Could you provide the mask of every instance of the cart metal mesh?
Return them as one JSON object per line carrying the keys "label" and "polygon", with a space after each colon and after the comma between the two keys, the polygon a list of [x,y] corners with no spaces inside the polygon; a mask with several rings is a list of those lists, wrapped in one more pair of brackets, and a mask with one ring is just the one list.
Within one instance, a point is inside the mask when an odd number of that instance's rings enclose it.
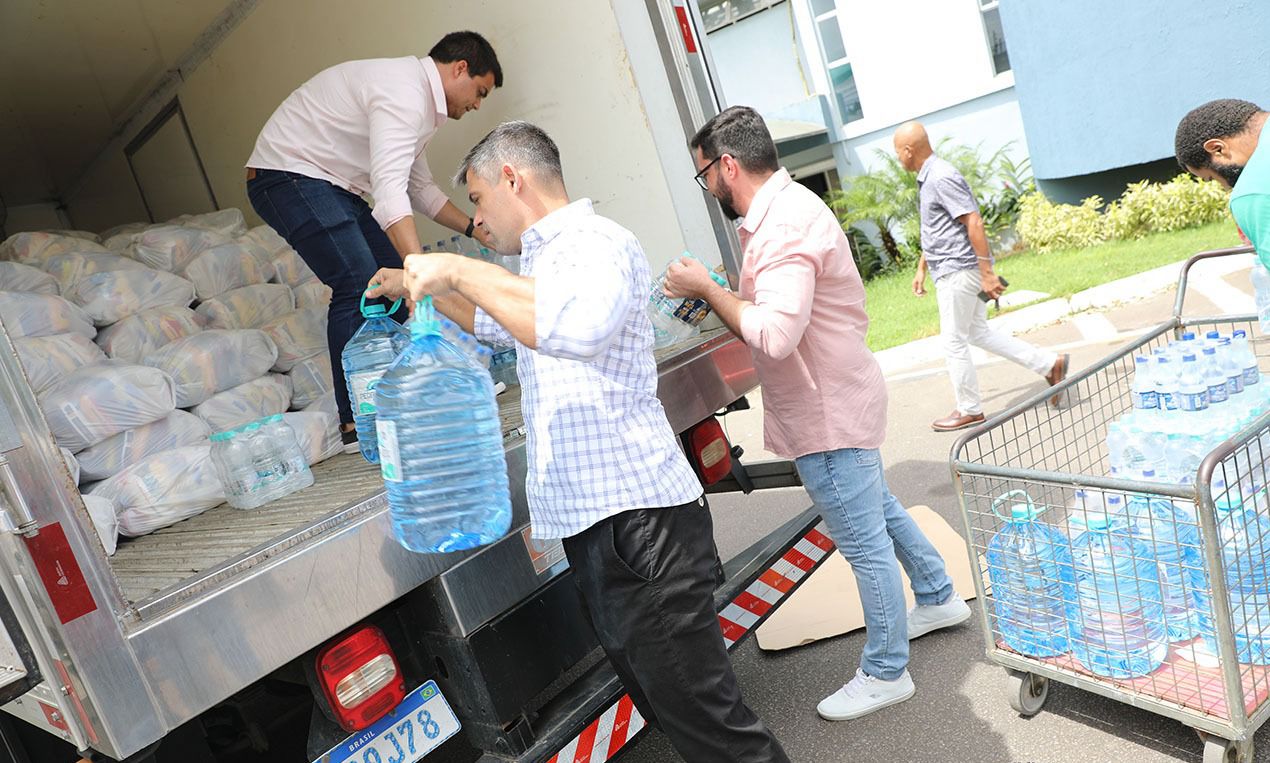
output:
{"label": "cart metal mesh", "polygon": [[[1263,373],[1262,385],[1270,385],[1270,338],[1263,335],[1254,316],[1181,317],[1188,271],[1199,260],[1248,250],[1199,254],[1184,267],[1175,317],[1063,383],[968,432],[953,449],[952,468],[961,503],[972,564],[977,564],[985,643],[989,657],[1009,669],[1056,680],[1162,714],[1228,740],[1247,740],[1270,712],[1270,508],[1266,490],[1266,462],[1270,452],[1270,412],[1263,410],[1204,457],[1190,485],[1109,477],[1108,427],[1131,411],[1134,357],[1162,346],[1188,330],[1246,331]],[[1056,408],[1047,401],[1058,390],[1064,403]]]}

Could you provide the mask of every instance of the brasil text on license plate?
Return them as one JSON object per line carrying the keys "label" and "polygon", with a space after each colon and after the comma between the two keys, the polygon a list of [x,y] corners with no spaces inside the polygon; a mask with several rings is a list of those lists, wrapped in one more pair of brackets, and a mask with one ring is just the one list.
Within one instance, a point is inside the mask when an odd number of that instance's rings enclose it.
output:
{"label": "brasil text on license plate", "polygon": [[313,763],[414,763],[438,747],[460,729],[460,723],[434,681],[428,681],[407,696],[395,709],[370,727],[353,735],[318,759]]}

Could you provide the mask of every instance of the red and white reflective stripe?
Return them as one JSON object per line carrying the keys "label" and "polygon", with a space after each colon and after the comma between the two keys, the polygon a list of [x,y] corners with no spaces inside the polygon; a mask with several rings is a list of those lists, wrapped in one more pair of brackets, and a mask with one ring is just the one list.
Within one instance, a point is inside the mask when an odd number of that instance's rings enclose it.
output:
{"label": "red and white reflective stripe", "polygon": [[547,763],[601,763],[610,759],[647,724],[635,708],[629,695],[623,695],[618,702],[612,705],[595,721],[553,757]]}
{"label": "red and white reflective stripe", "polygon": [[770,568],[763,573],[720,612],[719,620],[724,639],[729,649],[775,606],[812,570],[834,549],[834,542],[824,533],[822,523],[806,534]]}
{"label": "red and white reflective stripe", "polygon": [[[763,617],[791,592],[795,586],[836,547],[825,533],[823,522],[811,530],[757,579],[724,608],[719,619],[725,642],[729,649]],[[546,763],[603,763],[609,760],[645,727],[646,722],[634,707],[629,695],[624,695]]]}

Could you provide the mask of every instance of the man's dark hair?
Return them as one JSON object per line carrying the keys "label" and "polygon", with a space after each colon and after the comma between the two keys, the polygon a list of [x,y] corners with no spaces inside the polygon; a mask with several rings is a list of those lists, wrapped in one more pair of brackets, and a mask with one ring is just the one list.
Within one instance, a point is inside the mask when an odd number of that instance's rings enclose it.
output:
{"label": "man's dark hair", "polygon": [[460,31],[447,34],[429,51],[429,56],[439,63],[451,63],[462,60],[467,62],[469,74],[474,77],[483,76],[492,72],[494,77],[494,87],[501,87],[503,83],[503,73],[494,49],[484,37],[473,31]]}
{"label": "man's dark hair", "polygon": [[776,172],[780,168],[776,147],[762,117],[754,109],[744,106],[735,106],[727,109],[712,118],[695,134],[690,143],[691,149],[699,149],[706,160],[712,161],[724,154],[731,155],[748,173]]}
{"label": "man's dark hair", "polygon": [[1208,102],[1192,110],[1179,122],[1175,137],[1175,150],[1178,163],[1184,168],[1202,169],[1211,166],[1211,156],[1203,146],[1208,140],[1227,138],[1243,133],[1248,128],[1252,117],[1261,111],[1258,106],[1248,101],[1237,99],[1220,99]]}

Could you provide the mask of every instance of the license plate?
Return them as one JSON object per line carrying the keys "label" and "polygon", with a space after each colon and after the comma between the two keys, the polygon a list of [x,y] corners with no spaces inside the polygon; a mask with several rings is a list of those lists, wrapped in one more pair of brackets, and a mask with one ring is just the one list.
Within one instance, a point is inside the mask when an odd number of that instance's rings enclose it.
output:
{"label": "license plate", "polygon": [[435,682],[429,681],[406,696],[397,707],[370,727],[353,735],[318,759],[313,763],[416,763],[460,730],[460,724]]}

